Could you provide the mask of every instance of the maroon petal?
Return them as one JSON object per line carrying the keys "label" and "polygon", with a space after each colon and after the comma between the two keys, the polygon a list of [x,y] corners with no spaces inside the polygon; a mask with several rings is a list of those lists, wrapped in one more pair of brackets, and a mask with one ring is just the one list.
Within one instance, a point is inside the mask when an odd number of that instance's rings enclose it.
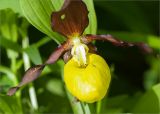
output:
{"label": "maroon petal", "polygon": [[152,50],[147,44],[143,43],[132,43],[123,41],[115,38],[111,35],[107,34],[109,35],[93,35],[87,34],[89,35],[84,36],[82,39],[83,42],[87,44],[93,41],[94,40],[99,40],[111,42],[112,44],[116,46],[129,47],[136,46],[142,50],[143,52],[150,53],[152,52]]}
{"label": "maroon petal", "polygon": [[8,96],[12,96],[19,88],[18,86],[14,87],[13,87],[8,90],[7,94]]}
{"label": "maroon petal", "polygon": [[38,78],[38,77],[44,68],[45,65],[37,65],[33,67],[28,69],[25,73],[24,77],[23,77],[21,82],[20,82],[18,86],[10,88],[7,94],[7,95],[11,96],[12,95],[22,86],[28,83],[33,81]]}
{"label": "maroon petal", "polygon": [[82,34],[85,29],[88,25],[89,21],[88,16],[88,12],[87,8],[85,4],[82,0],[65,0],[64,4],[61,10],[57,12],[53,12],[51,16],[52,29],[57,32],[69,38],[74,36],[78,36]]}
{"label": "maroon petal", "polygon": [[67,43],[66,43],[62,45],[56,49],[57,50],[53,52],[49,58],[45,63],[46,64],[38,65],[37,65],[28,69],[25,73],[21,81],[18,86],[17,86],[10,88],[7,94],[8,95],[10,96],[14,94],[18,89],[24,85],[29,83],[33,81],[38,78],[44,68],[47,64],[51,64],[55,63],[58,59],[63,53],[64,51],[69,50],[67,49],[71,46]]}
{"label": "maroon petal", "polygon": [[70,49],[71,49],[72,45],[71,46],[70,41],[67,41],[65,42],[60,46],[53,52],[45,63],[46,64],[52,64],[56,61],[57,61],[60,56],[66,51]]}

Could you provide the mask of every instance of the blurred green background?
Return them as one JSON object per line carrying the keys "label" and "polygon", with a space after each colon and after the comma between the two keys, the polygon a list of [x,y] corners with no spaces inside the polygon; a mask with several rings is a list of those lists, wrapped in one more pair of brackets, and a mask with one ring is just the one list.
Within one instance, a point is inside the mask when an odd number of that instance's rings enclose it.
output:
{"label": "blurred green background", "polygon": [[[98,54],[105,58],[110,67],[112,75],[112,81],[108,93],[104,99],[98,103],[86,104],[81,103],[80,107],[84,108],[83,111],[87,113],[154,113],[160,113],[160,56],[159,9],[159,0],[136,1],[130,0],[126,1],[96,0],[94,2],[95,13],[97,18],[92,18],[92,28],[96,30],[96,20],[98,24],[97,34],[110,34],[122,40],[132,42],[143,42],[148,44],[153,49],[153,53],[149,54],[142,51],[135,47],[123,48],[125,47],[114,47],[111,43],[98,41],[94,42],[98,50]],[[54,42],[50,37],[50,33],[45,31],[42,27],[39,27],[33,22],[34,16],[28,22],[24,16],[22,14],[23,4],[20,9],[19,0],[1,0],[0,3],[0,74],[0,114],[19,113],[29,114],[30,113],[71,113],[75,112],[72,104],[70,95],[66,91],[62,77],[64,64],[60,59],[56,64],[48,66],[37,80],[21,89],[15,96],[10,97],[6,95],[7,90],[18,83],[22,77],[26,69],[35,64],[39,64],[46,60],[51,53],[58,45],[56,42],[61,42],[62,39],[56,39]],[[90,1],[87,7],[93,7],[91,3],[93,0],[88,0]],[[91,10],[90,15],[94,17],[94,10]],[[37,103],[33,100],[30,98],[37,99]],[[58,0],[53,3],[58,4]],[[56,37],[61,38],[59,35]],[[37,28],[34,28],[35,24]],[[93,30],[89,32],[95,31]]]}

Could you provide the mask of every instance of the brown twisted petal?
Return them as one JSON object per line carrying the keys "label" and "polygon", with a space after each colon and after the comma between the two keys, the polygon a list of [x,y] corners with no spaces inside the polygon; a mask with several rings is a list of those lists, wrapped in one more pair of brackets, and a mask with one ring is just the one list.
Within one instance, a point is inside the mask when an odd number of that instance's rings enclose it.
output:
{"label": "brown twisted petal", "polygon": [[116,46],[129,47],[136,46],[144,52],[147,53],[151,53],[153,51],[147,44],[143,43],[133,43],[127,42],[117,39],[111,35],[110,34],[104,35],[93,35],[89,34],[83,37],[82,38],[82,43],[83,41],[86,45],[87,44],[93,41],[94,40],[98,40],[107,41],[111,43]]}
{"label": "brown twisted petal", "polygon": [[18,86],[10,88],[7,94],[7,95],[11,96],[12,95],[22,86],[28,83],[33,81],[38,78],[38,77],[42,71],[44,69],[45,65],[37,65],[33,67],[28,69],[25,73],[24,77],[23,77],[21,82],[20,82]]}
{"label": "brown twisted petal", "polygon": [[38,78],[42,71],[46,65],[55,63],[64,52],[70,48],[70,45],[67,43],[65,43],[59,47],[53,52],[49,58],[45,63],[46,64],[37,65],[28,69],[25,73],[21,81],[17,86],[10,88],[8,92],[7,91],[7,95],[12,96],[18,89],[24,85],[29,83],[33,81]]}
{"label": "brown twisted petal", "polygon": [[69,38],[75,36],[75,35],[78,36],[82,34],[85,29],[88,25],[89,21],[88,16],[88,12],[87,8],[85,4],[82,0],[65,0],[64,4],[61,10],[56,12],[53,12],[51,16],[51,22],[53,31],[55,31]]}

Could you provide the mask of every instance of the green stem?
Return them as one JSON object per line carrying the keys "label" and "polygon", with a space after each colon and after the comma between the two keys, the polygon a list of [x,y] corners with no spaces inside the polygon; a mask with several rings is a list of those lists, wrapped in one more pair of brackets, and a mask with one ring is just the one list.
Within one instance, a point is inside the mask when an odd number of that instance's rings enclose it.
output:
{"label": "green stem", "polygon": [[33,84],[32,82],[29,86],[29,92],[31,103],[33,107],[34,110],[38,110],[38,104],[36,94],[35,89],[33,85]]}
{"label": "green stem", "polygon": [[[38,104],[36,94],[35,89],[33,85],[33,84],[32,82],[29,86],[29,94],[31,102],[32,105],[34,110],[37,110],[38,108]],[[26,71],[31,65],[30,66],[30,61],[28,55],[24,52],[23,51],[23,55],[24,67]],[[23,48],[27,48],[29,45],[28,37],[25,37],[22,41],[22,46]]]}
{"label": "green stem", "polygon": [[85,113],[81,104],[81,102],[77,101],[76,100],[70,93],[66,90],[67,95],[72,108],[72,109],[74,113],[75,114],[85,114]]}
{"label": "green stem", "polygon": [[101,110],[101,106],[102,102],[101,100],[97,102],[96,110],[97,114],[100,114]]}
{"label": "green stem", "polygon": [[81,102],[81,104],[85,114],[91,114],[89,107],[89,105],[83,102]]}

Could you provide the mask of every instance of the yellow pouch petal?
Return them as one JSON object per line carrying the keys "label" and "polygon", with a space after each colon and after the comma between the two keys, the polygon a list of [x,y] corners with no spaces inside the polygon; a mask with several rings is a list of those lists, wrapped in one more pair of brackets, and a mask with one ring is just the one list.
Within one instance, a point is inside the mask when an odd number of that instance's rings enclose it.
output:
{"label": "yellow pouch petal", "polygon": [[88,65],[85,67],[80,67],[76,61],[72,58],[72,59],[68,61],[64,68],[64,80],[68,90],[69,90],[70,93],[81,101],[89,103],[92,103],[101,100],[105,95],[108,89],[110,83],[111,77],[109,68],[107,64],[104,59],[100,56],[95,54],[90,54],[90,52],[87,56],[88,61]]}

